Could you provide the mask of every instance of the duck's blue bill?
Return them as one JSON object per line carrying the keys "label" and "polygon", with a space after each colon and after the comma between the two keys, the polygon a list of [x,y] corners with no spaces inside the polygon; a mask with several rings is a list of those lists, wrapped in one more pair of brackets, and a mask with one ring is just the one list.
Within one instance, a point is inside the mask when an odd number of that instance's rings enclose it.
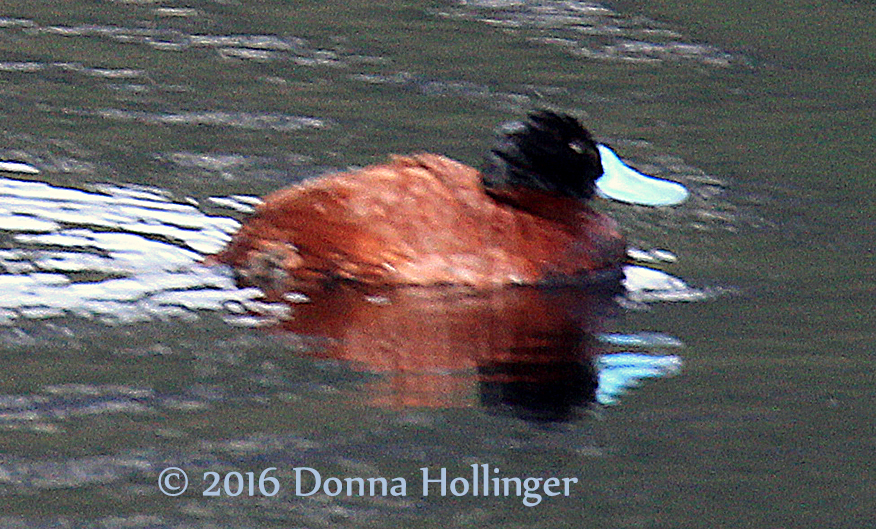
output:
{"label": "duck's blue bill", "polygon": [[689,193],[685,187],[678,183],[649,176],[639,172],[624,164],[616,154],[606,145],[598,144],[597,147],[600,153],[604,174],[596,182],[598,194],[605,197],[622,202],[648,206],[668,206],[680,204],[688,198]]}

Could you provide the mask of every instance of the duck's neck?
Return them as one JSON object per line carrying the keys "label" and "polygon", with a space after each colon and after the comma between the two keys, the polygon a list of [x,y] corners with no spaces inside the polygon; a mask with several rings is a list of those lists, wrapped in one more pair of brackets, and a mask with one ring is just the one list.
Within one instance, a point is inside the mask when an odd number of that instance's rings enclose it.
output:
{"label": "duck's neck", "polygon": [[489,188],[485,191],[498,202],[505,204],[539,217],[563,223],[573,222],[576,214],[589,209],[585,203],[575,198],[555,195],[557,193],[520,187],[512,188]]}

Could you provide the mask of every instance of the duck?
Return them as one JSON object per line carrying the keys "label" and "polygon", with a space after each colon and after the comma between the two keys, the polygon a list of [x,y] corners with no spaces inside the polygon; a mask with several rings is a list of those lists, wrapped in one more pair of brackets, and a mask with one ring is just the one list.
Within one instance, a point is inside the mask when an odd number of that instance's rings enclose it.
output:
{"label": "duck", "polygon": [[439,154],[392,155],[387,162],[318,177],[268,194],[223,250],[211,257],[213,261],[232,266],[241,282],[272,291],[294,291],[341,282],[383,287],[452,285],[483,291],[515,285],[577,284],[601,280],[619,280],[626,253],[626,241],[615,221],[592,207],[591,201],[597,193],[597,182],[603,175],[603,158],[615,156],[605,146],[597,144],[588,130],[572,115],[540,108],[529,113],[526,119],[503,128],[481,171]]}

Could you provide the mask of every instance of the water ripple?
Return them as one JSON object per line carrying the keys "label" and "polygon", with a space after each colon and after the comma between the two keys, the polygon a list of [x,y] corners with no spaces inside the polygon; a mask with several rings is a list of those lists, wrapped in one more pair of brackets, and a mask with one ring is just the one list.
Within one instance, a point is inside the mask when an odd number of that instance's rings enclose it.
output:
{"label": "water ripple", "polygon": [[473,20],[508,31],[523,32],[530,41],[562,47],[573,55],[590,59],[638,62],[691,61],[714,66],[727,67],[739,59],[717,47],[690,42],[678,33],[646,18],[623,16],[599,3],[561,0],[544,0],[532,2],[509,0],[458,0],[455,6],[435,12],[440,16],[465,20]]}
{"label": "water ripple", "polygon": [[[0,219],[13,248],[0,250],[0,324],[21,318],[36,319],[71,314],[119,323],[193,315],[200,310],[226,311],[227,303],[248,304],[260,296],[255,289],[238,289],[229,275],[200,264],[203,255],[219,250],[239,226],[237,221],[227,217],[206,215],[194,205],[175,202],[165,192],[141,186],[94,185],[85,190],[53,186],[47,183],[0,178]],[[251,197],[214,197],[213,203],[219,206],[227,204],[239,210],[256,201]]]}
{"label": "water ripple", "polygon": [[[172,28],[139,27],[93,24],[41,26],[33,21],[5,18],[0,18],[0,28],[17,29],[33,35],[44,35],[68,38],[101,38],[120,43],[142,45],[161,51],[183,51],[193,49],[213,49],[222,56],[260,61],[271,60],[291,60],[296,64],[308,66],[333,66],[344,67],[351,64],[383,62],[381,57],[365,56],[338,50],[314,47],[301,37],[253,34],[227,35],[192,34]],[[177,9],[173,10],[166,9],[157,14],[164,17],[190,17],[199,14],[196,10]]]}
{"label": "water ripple", "polygon": [[320,129],[327,126],[326,121],[317,118],[287,115],[288,114],[218,111],[197,111],[166,113],[139,111],[132,111],[117,109],[104,109],[95,111],[75,111],[75,113],[86,115],[95,115],[102,118],[120,121],[134,121],[149,124],[162,124],[196,126],[222,126],[253,130],[296,131],[308,128]]}

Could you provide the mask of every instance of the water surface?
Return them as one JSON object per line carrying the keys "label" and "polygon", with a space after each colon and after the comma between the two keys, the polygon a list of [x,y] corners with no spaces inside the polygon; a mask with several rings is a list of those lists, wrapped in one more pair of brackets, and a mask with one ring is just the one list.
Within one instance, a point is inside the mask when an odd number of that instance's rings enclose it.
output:
{"label": "water surface", "polygon": [[[872,395],[873,201],[873,5],[866,2],[705,4],[698,2],[447,1],[420,2],[165,2],[137,1],[42,3],[9,1],[0,8],[0,158],[29,164],[40,172],[0,174],[0,465],[1,525],[11,527],[423,526],[630,527],[862,527],[871,521]],[[631,352],[648,357],[602,356],[600,384],[620,389],[559,422],[536,421],[481,397],[499,395],[474,365],[455,378],[437,377],[467,397],[442,406],[398,406],[374,401],[406,386],[359,361],[314,355],[324,343],[276,328],[291,309],[236,286],[229,273],[200,265],[201,256],[220,248],[262,194],[294,181],[381,160],[386,153],[431,150],[478,166],[496,125],[535,106],[550,106],[574,113],[636,168],[687,184],[693,197],[679,208],[653,209],[606,203],[598,206],[618,219],[636,249],[668,249],[676,258],[651,263],[684,283],[668,282],[670,293],[639,290],[612,303],[612,318],[591,336],[598,354]],[[498,468],[507,476],[579,476],[575,492],[527,508],[518,498],[424,497],[296,497],[288,487],[277,497],[202,497],[202,479],[180,498],[167,498],[156,489],[158,472],[175,465],[197,478],[205,472],[260,472],[270,466],[288,484],[294,467],[316,467],[327,476],[407,476],[413,485],[423,466],[461,475],[476,463]],[[613,380],[631,366],[636,376]]]}

